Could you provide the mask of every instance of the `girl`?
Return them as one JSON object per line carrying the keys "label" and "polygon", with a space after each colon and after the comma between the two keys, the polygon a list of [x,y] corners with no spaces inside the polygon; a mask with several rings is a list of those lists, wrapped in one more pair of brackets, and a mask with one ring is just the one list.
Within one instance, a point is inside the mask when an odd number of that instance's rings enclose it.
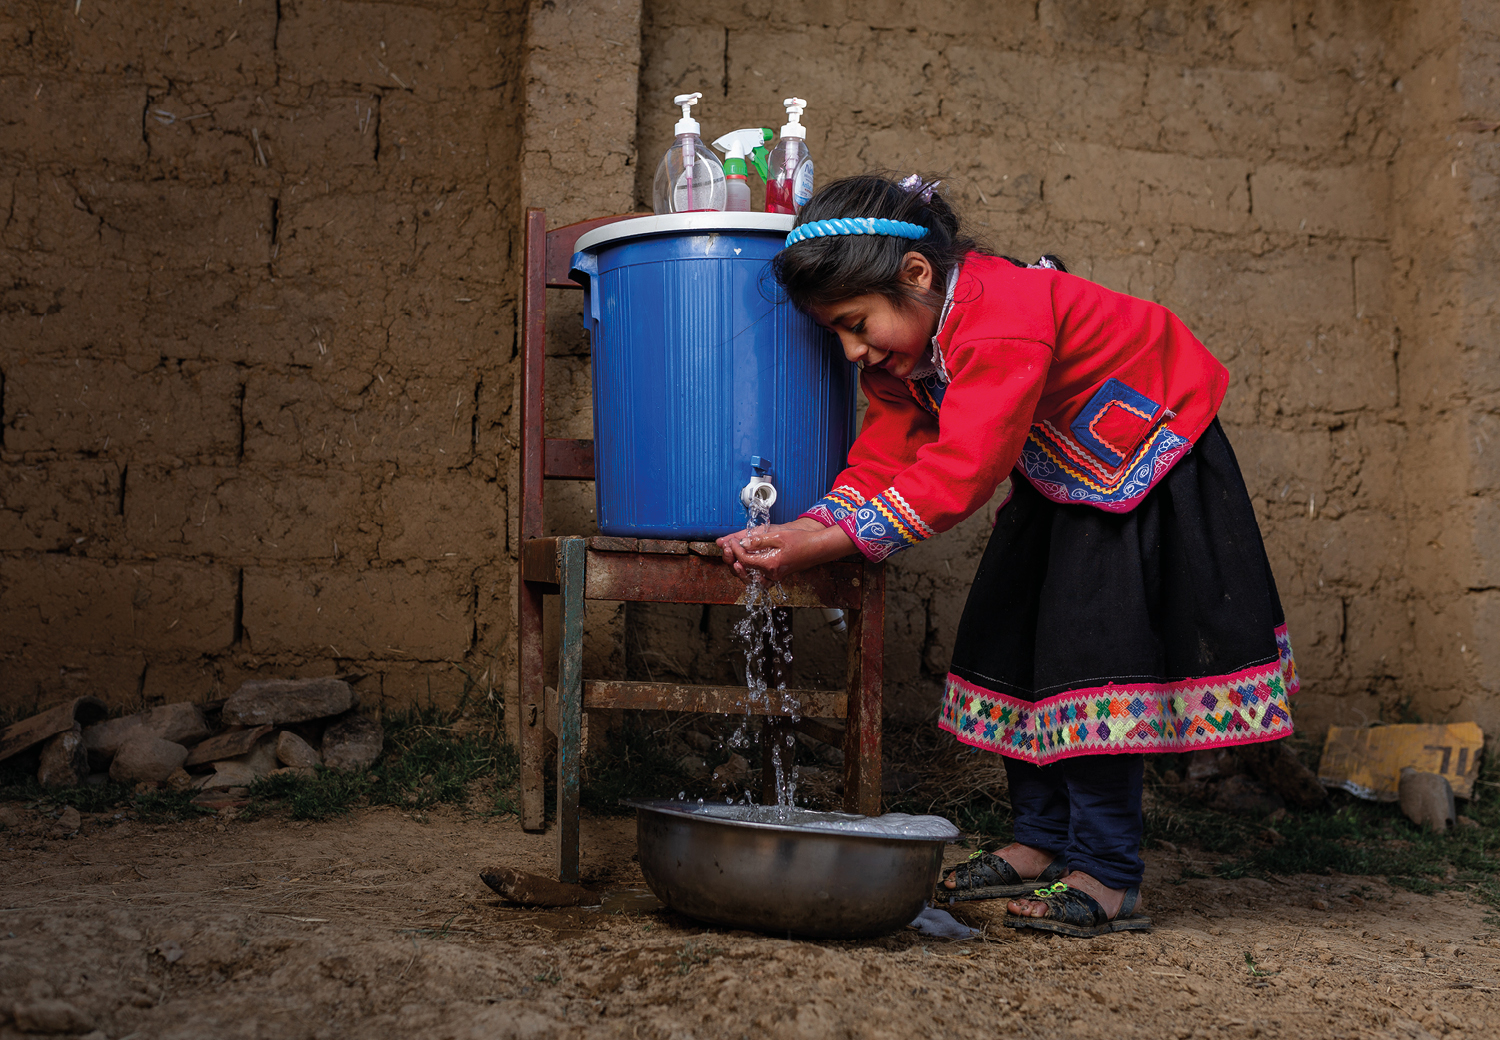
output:
{"label": "girl", "polygon": [[847,358],[860,366],[869,409],[844,471],[828,494],[792,523],[742,531],[719,540],[737,574],[759,571],[771,580],[857,551],[877,561],[950,528],[985,504],[1007,475],[1013,479],[961,616],[939,724],[967,744],[1004,755],[1015,822],[1015,843],[964,863],[939,884],[939,899],[1011,897],[1006,924],[1082,936],[1150,926],[1140,909],[1143,752],[1178,752],[1280,738],[1292,732],[1288,700],[1298,685],[1275,584],[1236,459],[1216,418],[1228,372],[1169,310],[1070,275],[1050,256],[1031,267],[978,248],[933,185],[863,175],[830,184],[809,201],[772,266],[791,302],[837,336]]}

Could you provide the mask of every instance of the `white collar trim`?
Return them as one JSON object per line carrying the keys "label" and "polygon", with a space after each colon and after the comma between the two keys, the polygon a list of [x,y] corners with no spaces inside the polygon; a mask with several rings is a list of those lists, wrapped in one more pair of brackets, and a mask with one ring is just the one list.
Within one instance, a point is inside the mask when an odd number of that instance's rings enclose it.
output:
{"label": "white collar trim", "polygon": [[932,337],[930,355],[934,370],[942,383],[946,384],[952,380],[946,368],[938,340],[938,336],[946,324],[953,306],[956,287],[961,269],[960,265],[955,265],[948,276],[945,295],[945,301],[936,327],[937,333]]}

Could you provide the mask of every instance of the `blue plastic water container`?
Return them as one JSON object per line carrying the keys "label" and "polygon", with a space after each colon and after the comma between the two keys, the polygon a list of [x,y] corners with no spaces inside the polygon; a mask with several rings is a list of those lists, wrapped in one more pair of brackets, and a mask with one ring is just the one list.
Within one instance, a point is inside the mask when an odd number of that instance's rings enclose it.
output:
{"label": "blue plastic water container", "polygon": [[826,492],[844,466],[854,433],[856,372],[831,336],[778,296],[768,261],[781,249],[793,218],[786,214],[706,213],[639,217],[598,228],[579,238],[572,276],[586,289],[585,324],[591,336],[597,519],[602,532],[613,536],[707,540],[747,526],[741,492],[752,476],[752,457],[767,460],[777,495],[770,517],[772,523],[790,522]]}

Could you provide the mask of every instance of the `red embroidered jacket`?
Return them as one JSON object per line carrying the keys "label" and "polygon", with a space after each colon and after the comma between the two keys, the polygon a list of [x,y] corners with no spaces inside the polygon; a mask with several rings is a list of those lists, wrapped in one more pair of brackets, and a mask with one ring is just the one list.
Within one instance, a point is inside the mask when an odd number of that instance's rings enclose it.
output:
{"label": "red embroidered jacket", "polygon": [[843,527],[867,557],[878,560],[952,526],[982,506],[1013,467],[1052,500],[1121,512],[1131,510],[1209,426],[1225,394],[1229,373],[1167,308],[1107,289],[1082,278],[1046,268],[1021,268],[1001,258],[970,253],[953,284],[950,307],[933,342],[938,374],[919,381],[902,380],[879,369],[866,369],[860,379],[869,410],[835,488],[803,515]]}

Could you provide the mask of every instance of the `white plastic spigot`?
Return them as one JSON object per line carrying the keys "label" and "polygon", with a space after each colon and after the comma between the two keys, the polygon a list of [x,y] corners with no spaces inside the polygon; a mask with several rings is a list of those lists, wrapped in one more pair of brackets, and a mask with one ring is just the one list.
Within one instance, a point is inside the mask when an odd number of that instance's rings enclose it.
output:
{"label": "white plastic spigot", "polygon": [[673,103],[681,107],[682,111],[682,118],[675,124],[674,135],[681,135],[685,133],[699,134],[700,128],[699,122],[692,117],[691,109],[703,96],[701,92],[674,96]]}
{"label": "white plastic spigot", "polygon": [[775,503],[777,499],[777,491],[774,484],[768,479],[757,474],[741,489],[740,496],[742,504],[748,511],[759,507],[768,511]]}
{"label": "white plastic spigot", "polygon": [[743,507],[753,515],[757,510],[762,509],[768,514],[777,499],[777,491],[770,478],[771,472],[771,460],[755,455],[751,457],[752,478],[741,490],[740,497]]}

